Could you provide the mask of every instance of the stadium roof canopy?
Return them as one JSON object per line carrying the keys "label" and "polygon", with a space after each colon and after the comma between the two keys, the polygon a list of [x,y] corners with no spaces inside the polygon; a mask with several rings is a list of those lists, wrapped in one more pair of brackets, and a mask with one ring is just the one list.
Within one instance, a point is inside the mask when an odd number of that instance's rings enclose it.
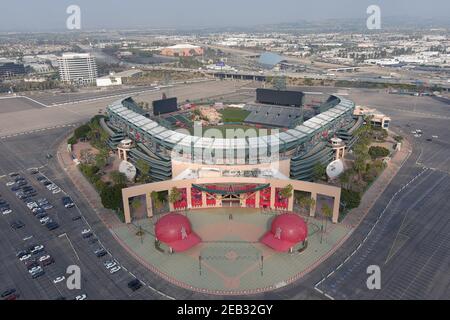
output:
{"label": "stadium roof canopy", "polygon": [[180,132],[173,131],[138,113],[130,108],[132,104],[128,98],[123,98],[112,103],[107,109],[109,117],[117,118],[133,132],[139,132],[140,136],[157,142],[171,149],[176,147],[194,151],[194,154],[201,154],[205,148],[209,148],[214,145],[218,146],[222,146],[228,150],[237,149],[255,149],[264,145],[271,148],[275,145],[267,145],[268,142],[279,144],[280,150],[288,149],[306,141],[316,134],[330,127],[341,118],[346,115],[352,115],[354,108],[354,102],[337,96],[337,105],[318,115],[288,130],[277,135],[231,139],[234,141],[218,141],[221,139],[215,138],[199,137]]}

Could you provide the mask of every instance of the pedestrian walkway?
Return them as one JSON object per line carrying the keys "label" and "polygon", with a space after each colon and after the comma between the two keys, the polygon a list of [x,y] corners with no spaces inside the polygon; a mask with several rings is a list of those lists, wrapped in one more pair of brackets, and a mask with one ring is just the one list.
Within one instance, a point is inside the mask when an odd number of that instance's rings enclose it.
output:
{"label": "pedestrian walkway", "polygon": [[[341,245],[350,234],[351,228],[340,224],[329,225],[325,233],[319,232],[322,220],[308,217],[308,246],[303,252],[291,254],[275,252],[259,242],[274,216],[267,214],[261,214],[261,210],[240,208],[191,209],[187,214],[194,230],[202,240],[201,244],[182,253],[174,253],[162,252],[155,247],[154,228],[152,218],[135,221],[133,225],[123,225],[113,230],[117,240],[137,259],[148,268],[172,283],[188,289],[211,294],[228,295],[252,294],[282,287],[302,277],[323,261]],[[144,235],[139,235],[138,231],[144,231]],[[234,216],[230,220],[230,210]]]}

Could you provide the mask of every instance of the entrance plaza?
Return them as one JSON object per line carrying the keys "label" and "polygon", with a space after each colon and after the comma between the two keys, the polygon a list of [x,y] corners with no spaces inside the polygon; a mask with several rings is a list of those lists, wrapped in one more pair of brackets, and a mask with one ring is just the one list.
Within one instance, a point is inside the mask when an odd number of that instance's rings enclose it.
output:
{"label": "entrance plaza", "polygon": [[177,285],[193,290],[213,294],[227,294],[232,295],[256,293],[275,289],[284,286],[301,277],[325,259],[350,234],[350,227],[340,224],[327,223],[326,232],[321,232],[321,226],[325,226],[325,222],[321,218],[302,215],[308,225],[308,239],[306,249],[292,253],[279,253],[258,242],[270,228],[271,222],[280,212],[271,209],[231,208],[207,208],[182,211],[177,211],[189,219],[196,234],[202,239],[201,243],[184,252],[172,253],[155,244],[154,225],[162,215],[155,215],[149,218],[135,220],[130,224],[125,224],[113,229],[115,236],[137,259],[160,276]]}

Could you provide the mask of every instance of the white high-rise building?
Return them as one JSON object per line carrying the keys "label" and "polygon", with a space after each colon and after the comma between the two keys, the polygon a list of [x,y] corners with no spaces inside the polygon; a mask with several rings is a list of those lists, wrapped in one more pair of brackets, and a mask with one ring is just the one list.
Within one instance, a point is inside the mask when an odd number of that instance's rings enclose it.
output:
{"label": "white high-rise building", "polygon": [[92,84],[96,82],[97,74],[97,68],[96,64],[95,59],[91,54],[87,53],[65,53],[60,57],[58,58],[59,72],[61,81],[74,84],[81,85],[85,85]]}

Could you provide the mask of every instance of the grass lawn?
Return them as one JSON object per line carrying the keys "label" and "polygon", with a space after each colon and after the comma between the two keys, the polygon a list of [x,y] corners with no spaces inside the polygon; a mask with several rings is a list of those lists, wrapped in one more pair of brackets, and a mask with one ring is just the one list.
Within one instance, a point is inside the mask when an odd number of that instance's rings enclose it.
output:
{"label": "grass lawn", "polygon": [[222,116],[222,120],[224,123],[229,122],[243,122],[245,119],[250,113],[249,111],[244,110],[240,108],[234,108],[230,107],[219,111],[220,112]]}

